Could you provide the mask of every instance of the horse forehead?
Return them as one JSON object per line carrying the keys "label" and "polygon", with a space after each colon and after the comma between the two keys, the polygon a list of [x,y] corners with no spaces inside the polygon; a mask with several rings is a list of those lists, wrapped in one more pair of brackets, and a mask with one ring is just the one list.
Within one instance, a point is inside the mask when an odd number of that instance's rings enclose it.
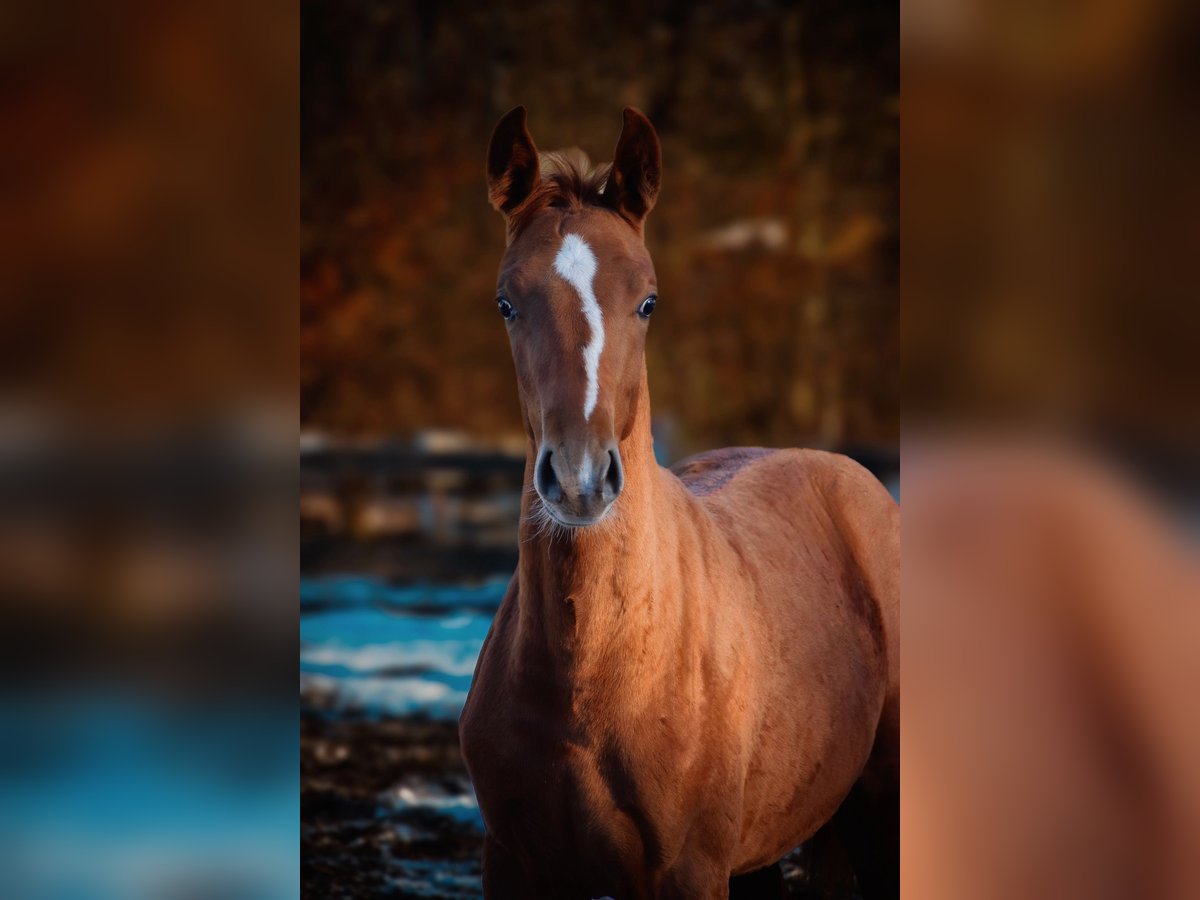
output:
{"label": "horse forehead", "polygon": [[569,233],[564,236],[554,260],[554,268],[557,274],[580,290],[589,291],[596,275],[597,259],[589,243],[578,234]]}
{"label": "horse forehead", "polygon": [[649,279],[653,279],[653,269],[648,256],[643,250],[640,254],[620,241],[590,238],[588,234],[569,232],[564,235],[545,274],[571,286],[577,290],[585,286],[590,287],[598,302],[602,305],[640,287]]}
{"label": "horse forehead", "polygon": [[547,287],[580,281],[583,276],[589,276],[597,291],[597,298],[602,304],[608,292],[599,290],[601,286],[614,290],[627,286],[633,287],[653,276],[653,265],[643,246],[628,239],[608,223],[596,223],[581,219],[546,223],[540,228],[530,228],[519,245],[515,245],[503,270],[504,277],[518,290],[540,286]]}

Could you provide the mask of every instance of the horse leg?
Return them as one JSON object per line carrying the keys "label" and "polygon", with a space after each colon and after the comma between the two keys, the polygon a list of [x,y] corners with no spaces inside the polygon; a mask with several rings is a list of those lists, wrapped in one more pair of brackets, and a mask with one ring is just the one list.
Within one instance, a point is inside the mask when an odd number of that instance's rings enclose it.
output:
{"label": "horse leg", "polygon": [[899,896],[900,857],[899,852],[899,723],[898,707],[885,712],[870,762],[829,824],[846,850],[864,900],[891,900]]}
{"label": "horse leg", "polygon": [[863,900],[894,900],[899,894],[899,855],[898,810],[895,801],[873,793],[861,784],[856,784],[830,823],[847,854],[861,893]]}
{"label": "horse leg", "polygon": [[777,863],[755,871],[732,877],[729,882],[729,900],[781,900],[788,897],[781,865]]}
{"label": "horse leg", "polygon": [[728,867],[714,860],[700,859],[691,859],[682,862],[663,874],[652,894],[658,900],[727,900],[729,893]]}
{"label": "horse leg", "polygon": [[509,898],[541,896],[541,890],[530,882],[517,857],[502,847],[495,839],[489,835],[484,838],[482,873],[484,896],[488,900],[505,900]]}

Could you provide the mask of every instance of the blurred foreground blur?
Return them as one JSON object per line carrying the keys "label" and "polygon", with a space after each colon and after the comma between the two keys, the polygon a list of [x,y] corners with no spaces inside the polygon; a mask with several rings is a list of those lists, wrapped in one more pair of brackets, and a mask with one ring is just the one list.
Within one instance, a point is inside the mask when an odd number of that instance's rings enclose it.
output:
{"label": "blurred foreground blur", "polygon": [[902,822],[904,896],[915,898],[1186,898],[1200,896],[1200,586],[1195,540],[1111,468],[1072,452],[1030,445],[938,445],[914,442],[905,447],[903,569],[905,639]]}
{"label": "blurred foreground blur", "polygon": [[298,227],[298,16],[292,3],[7,3],[0,15],[5,81],[0,97],[0,655],[0,894],[8,898],[296,897],[298,890],[295,700],[295,257]]}
{"label": "blurred foreground blur", "polygon": [[902,7],[903,458],[904,752],[902,807],[903,896],[915,900],[1011,898],[1187,898],[1200,896],[1200,586],[1196,543],[1200,521],[1200,377],[1195,351],[1200,322],[1200,185],[1193,170],[1200,155],[1200,7],[1180,0],[1086,0],[1065,3],[913,0]]}

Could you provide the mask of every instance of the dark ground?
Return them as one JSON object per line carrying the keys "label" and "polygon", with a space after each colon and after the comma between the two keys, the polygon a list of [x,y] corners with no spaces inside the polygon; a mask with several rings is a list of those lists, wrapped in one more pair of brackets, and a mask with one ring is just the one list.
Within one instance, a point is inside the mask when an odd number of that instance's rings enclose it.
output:
{"label": "dark ground", "polygon": [[[404,787],[424,788],[451,796],[467,789],[467,777],[458,749],[456,724],[411,718],[365,719],[308,711],[301,718],[301,809],[302,897],[307,899],[381,897],[457,900],[479,897],[481,834],[475,826],[423,809],[404,809],[393,798]],[[815,898],[793,853],[783,864],[791,898]]]}
{"label": "dark ground", "polygon": [[459,754],[456,724],[413,719],[328,719],[316,713],[301,717],[301,834],[302,898],[422,897],[449,900],[479,896],[481,833],[474,827],[423,809],[399,809],[390,798],[399,785],[424,785],[454,793],[465,791],[468,779]]}

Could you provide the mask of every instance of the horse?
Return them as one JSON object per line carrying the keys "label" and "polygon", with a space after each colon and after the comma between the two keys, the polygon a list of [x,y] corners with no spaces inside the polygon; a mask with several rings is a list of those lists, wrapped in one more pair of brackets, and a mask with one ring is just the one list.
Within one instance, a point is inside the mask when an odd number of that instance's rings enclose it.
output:
{"label": "horse", "polygon": [[507,327],[528,443],[518,565],[481,650],[460,722],[461,749],[484,819],[483,886],[487,898],[713,898],[785,895],[779,860],[811,836],[851,864],[864,898],[895,896],[898,890],[899,666],[899,509],[872,474],[840,454],[794,449],[730,448],[699,455],[668,471],[654,457],[644,348],[658,288],[643,229],[660,191],[662,160],[658,135],[643,113],[626,108],[612,164],[592,168],[582,154],[538,153],[521,106],[497,123],[487,153],[486,173],[490,204],[505,217],[507,242],[497,282],[497,305]]}

